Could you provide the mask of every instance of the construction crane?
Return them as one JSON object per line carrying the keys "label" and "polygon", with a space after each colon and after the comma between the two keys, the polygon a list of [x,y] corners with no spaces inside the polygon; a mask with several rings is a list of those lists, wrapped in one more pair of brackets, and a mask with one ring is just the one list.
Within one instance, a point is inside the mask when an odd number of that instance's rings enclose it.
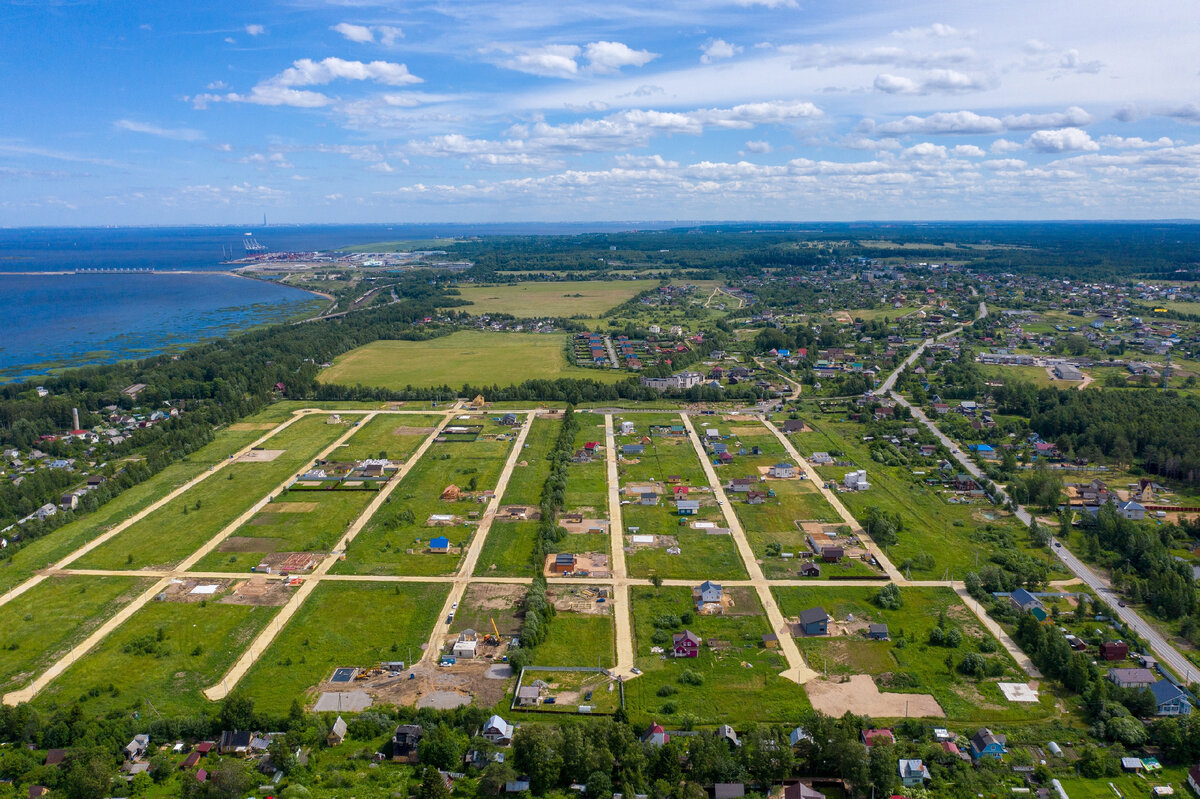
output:
{"label": "construction crane", "polygon": [[501,639],[494,618],[490,618],[489,620],[493,629],[494,635],[492,636],[485,636],[485,644],[498,645]]}

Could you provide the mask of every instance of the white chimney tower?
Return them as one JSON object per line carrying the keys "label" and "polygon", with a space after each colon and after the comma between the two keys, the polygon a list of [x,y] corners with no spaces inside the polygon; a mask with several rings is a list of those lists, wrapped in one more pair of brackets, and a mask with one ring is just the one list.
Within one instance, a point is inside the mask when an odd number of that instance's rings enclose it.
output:
{"label": "white chimney tower", "polygon": [[81,429],[80,426],[79,413],[78,408],[73,408],[73,430]]}

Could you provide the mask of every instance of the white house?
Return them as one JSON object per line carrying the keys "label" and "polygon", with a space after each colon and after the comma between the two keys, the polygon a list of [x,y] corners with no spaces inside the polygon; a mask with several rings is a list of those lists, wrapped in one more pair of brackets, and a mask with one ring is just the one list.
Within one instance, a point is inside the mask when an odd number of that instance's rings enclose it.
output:
{"label": "white house", "polygon": [[504,746],[510,744],[512,740],[514,730],[513,726],[497,715],[493,715],[484,724],[480,734],[486,739],[495,744]]}
{"label": "white house", "polygon": [[1137,502],[1132,500],[1128,500],[1117,505],[1118,512],[1124,519],[1133,520],[1143,520],[1145,515],[1145,507]]}
{"label": "white house", "polygon": [[844,476],[843,483],[844,487],[848,490],[861,491],[867,490],[871,487],[867,479],[866,470],[857,470],[848,473]]}

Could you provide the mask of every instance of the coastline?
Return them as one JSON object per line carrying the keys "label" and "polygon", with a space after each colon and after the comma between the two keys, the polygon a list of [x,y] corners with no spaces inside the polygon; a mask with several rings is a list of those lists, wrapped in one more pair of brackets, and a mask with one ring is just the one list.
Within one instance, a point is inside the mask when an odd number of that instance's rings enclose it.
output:
{"label": "coastline", "polygon": [[[11,335],[0,347],[0,385],[27,382],[79,368],[135,361],[163,354],[176,354],[195,347],[273,325],[307,319],[326,307],[332,298],[315,291],[225,271],[193,270],[57,271],[1,272],[14,280],[0,282]],[[264,288],[241,288],[221,281],[207,282],[208,276],[245,278]],[[181,275],[179,282],[148,279],[148,275]],[[89,279],[108,275],[129,278],[128,282]]]}

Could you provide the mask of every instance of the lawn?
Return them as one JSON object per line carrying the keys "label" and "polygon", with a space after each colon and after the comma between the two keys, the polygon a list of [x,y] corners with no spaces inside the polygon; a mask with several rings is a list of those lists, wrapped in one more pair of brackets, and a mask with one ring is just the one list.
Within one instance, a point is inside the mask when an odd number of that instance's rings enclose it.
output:
{"label": "lawn", "polygon": [[535,379],[577,378],[613,381],[629,378],[628,373],[612,370],[586,369],[569,365],[565,356],[566,334],[538,334],[468,331],[458,331],[449,335],[425,341],[379,340],[355,349],[338,357],[319,377],[324,382],[401,389],[411,386],[449,386],[456,389],[466,384],[474,386],[507,385]]}
{"label": "lawn", "polygon": [[[387,458],[394,461],[405,461],[434,430],[443,417],[435,415],[414,415],[380,414],[364,425],[342,446],[331,453],[330,458],[341,461],[355,461],[374,458]],[[358,418],[351,415],[350,419]]]}
{"label": "lawn", "polygon": [[197,562],[190,571],[235,571],[248,570],[262,561],[262,556],[269,553],[302,552],[327,553],[333,549],[345,531],[376,495],[376,491],[329,490],[301,491],[284,492],[248,521],[239,527],[220,545]]}
{"label": "lawn", "polygon": [[327,425],[324,416],[301,419],[266,442],[264,449],[285,451],[272,461],[231,464],[147,516],[72,564],[75,568],[116,569],[135,569],[175,565],[217,534],[241,514],[301,469],[346,429],[340,425]]}
{"label": "lawn", "polygon": [[0,608],[0,694],[22,687],[90,633],[150,585],[151,580],[120,577],[97,577],[63,576],[46,580]]}
{"label": "lawn", "polygon": [[650,280],[535,282],[497,286],[482,286],[460,287],[459,291],[463,299],[470,301],[473,305],[466,310],[471,313],[500,313],[523,317],[534,315],[541,317],[597,317],[641,292],[658,285],[658,281]]}
{"label": "lawn", "polygon": [[[346,560],[334,566],[334,573],[433,575],[451,574],[458,568],[460,552],[432,553],[426,551],[429,539],[438,536],[446,536],[453,547],[467,546],[476,528],[476,522],[468,518],[471,513],[482,514],[486,507],[484,491],[494,490],[517,431],[500,425],[489,417],[473,417],[473,421],[462,420],[461,424],[483,424],[483,434],[475,441],[447,441],[434,443],[381,506],[348,548]],[[468,495],[459,501],[440,500],[441,493],[452,483]],[[453,515],[459,520],[450,526],[426,526],[430,515]]]}
{"label": "lawn", "polygon": [[611,615],[582,614],[559,611],[550,623],[547,638],[533,650],[533,665],[546,666],[572,666],[611,667],[615,663],[613,621]]}
{"label": "lawn", "polygon": [[[564,502],[567,511],[576,511],[582,508],[590,508],[601,517],[608,518],[607,469],[604,451],[600,451],[590,463],[568,463],[568,479]],[[591,414],[579,414],[580,427],[573,445],[577,451],[587,443],[594,442],[604,448],[605,444],[603,417]]]}
{"label": "lawn", "polygon": [[[1025,682],[1029,680],[950,588],[901,588],[902,606],[895,610],[882,609],[873,602],[878,587],[823,587],[806,588],[778,587],[773,589],[784,617],[795,618],[806,608],[823,607],[832,617],[829,636],[796,639],[808,665],[831,676],[859,674],[887,675],[880,684],[881,690],[904,693],[926,693],[934,696],[951,721],[966,723],[1016,723],[1047,718],[1057,712],[1054,707],[1056,698],[1043,682],[1041,702],[1034,704],[1011,703],[1004,699],[995,682]],[[958,664],[968,652],[983,652],[995,669],[993,676],[977,679],[947,669],[945,661],[948,655]],[[871,622],[888,624],[891,641],[868,641],[859,630],[841,636],[839,626],[852,617],[856,624]],[[954,648],[929,644],[929,635],[944,613],[947,629],[956,628],[964,635],[961,646]]]}
{"label": "lawn", "polygon": [[218,430],[213,441],[195,452],[168,466],[149,479],[123,492],[95,511],[63,526],[31,542],[0,563],[0,592],[6,591],[33,575],[38,570],[59,560],[113,526],[161,498],[172,490],[207,470],[214,462],[226,459],[229,455],[268,432],[258,425],[277,424],[281,419],[269,418],[265,412],[246,419],[238,425]]}
{"label": "lawn", "polygon": [[540,503],[543,486],[550,472],[549,454],[562,426],[561,420],[536,417],[526,440],[525,446],[513,471],[502,498],[504,505],[519,505],[536,506]]}
{"label": "lawn", "polygon": [[1077,386],[1079,382],[1057,381],[1052,379],[1047,372],[1046,367],[1019,365],[976,364],[979,371],[985,378],[1000,380],[1010,383],[1021,382],[1031,383],[1039,388],[1055,386],[1062,388]]}
{"label": "lawn", "polygon": [[336,667],[369,667],[383,661],[396,660],[410,662],[421,655],[420,645],[427,640],[449,589],[445,584],[324,583],[319,585],[241,682],[237,689],[254,699],[258,710],[283,714],[297,697],[306,704],[314,700],[309,690],[328,678]]}
{"label": "lawn", "polygon": [[[728,723],[738,726],[748,722],[791,723],[810,707],[802,688],[778,675],[788,666],[780,653],[762,647],[762,636],[771,630],[753,591],[740,592],[733,616],[695,616],[683,622],[693,607],[689,588],[669,588],[631,587],[636,663],[643,675],[626,683],[626,708],[637,725],[655,719],[669,726],[680,724],[686,714],[703,726]],[[714,650],[703,644],[698,658],[677,660],[650,653],[657,622],[661,625],[669,649],[670,635],[686,627],[706,641],[711,638],[729,643],[728,649]],[[692,672],[701,679],[701,686],[679,681],[684,672]]]}
{"label": "lawn", "polygon": [[532,556],[537,538],[537,521],[495,521],[491,526],[476,564],[475,576],[484,577],[531,577],[541,571],[533,564]]}
{"label": "lawn", "polygon": [[[678,555],[668,554],[666,546],[640,547],[626,555],[629,576],[645,578],[654,574],[665,579],[747,579],[747,572],[731,535],[710,535],[704,531],[683,526],[670,529],[666,534],[676,537],[680,551]],[[639,527],[639,533],[661,535],[647,521],[648,514],[658,514],[673,521],[675,517],[667,517],[668,510],[661,507],[631,506],[625,507],[624,518],[627,533],[631,527]]]}
{"label": "lawn", "polygon": [[[1191,791],[1187,781],[1187,768],[1182,766],[1164,768],[1160,771],[1142,776],[1126,773],[1119,776],[1088,779],[1076,776],[1061,776],[1060,781],[1065,792],[1073,799],[1114,799],[1118,796],[1130,798],[1148,796],[1152,787],[1169,785],[1174,788],[1175,796],[1188,796]],[[1119,793],[1114,794],[1114,787]]]}
{"label": "lawn", "polygon": [[229,604],[211,601],[196,603],[154,602],[145,606],[51,684],[35,700],[35,705],[45,706],[80,701],[88,715],[101,715],[111,711],[180,717],[193,715],[208,705],[200,691],[216,683],[279,609]]}

